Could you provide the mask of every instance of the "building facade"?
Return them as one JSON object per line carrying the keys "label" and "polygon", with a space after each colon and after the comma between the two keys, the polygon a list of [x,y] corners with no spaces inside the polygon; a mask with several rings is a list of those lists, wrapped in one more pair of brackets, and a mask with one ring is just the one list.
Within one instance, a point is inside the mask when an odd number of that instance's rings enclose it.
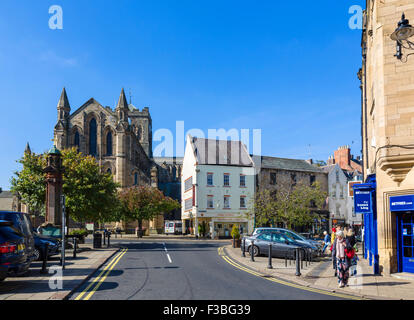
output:
{"label": "building facade", "polygon": [[212,238],[229,238],[234,224],[239,227],[241,234],[253,233],[253,216],[251,212],[251,200],[254,195],[255,185],[254,164],[245,147],[240,141],[227,141],[204,139],[188,136],[183,164],[181,189],[182,195],[182,218],[184,230],[199,237],[198,226],[204,223],[207,228],[206,233]]}
{"label": "building facade", "polygon": [[403,49],[403,56],[401,60],[396,57],[396,41],[391,40],[391,35],[394,31],[404,11],[405,17],[414,22],[414,4],[412,0],[388,0],[378,1],[368,0],[365,12],[362,36],[362,67],[358,75],[361,82],[362,102],[362,130],[364,179],[371,181],[371,188],[367,192],[372,193],[373,205],[368,217],[372,217],[372,230],[374,234],[371,240],[375,245],[368,253],[369,258],[377,265],[378,271],[386,274],[398,272],[414,272],[413,222],[414,172],[414,56],[409,57],[410,50]]}
{"label": "building facade", "polygon": [[[316,181],[321,185],[321,190],[327,193],[328,191],[328,184],[327,173],[320,168],[312,164],[312,161],[308,161],[296,159],[277,158],[277,157],[262,156],[260,157],[253,157],[257,174],[256,185],[256,190],[258,191],[267,189],[274,193],[281,188],[292,188],[298,184],[302,184],[312,186]],[[310,230],[309,228],[298,227],[297,231],[303,232],[320,233],[327,229],[329,226],[329,213],[326,207],[325,210],[318,211],[318,213],[321,218],[312,225]],[[280,227],[285,227],[287,226],[280,225]]]}

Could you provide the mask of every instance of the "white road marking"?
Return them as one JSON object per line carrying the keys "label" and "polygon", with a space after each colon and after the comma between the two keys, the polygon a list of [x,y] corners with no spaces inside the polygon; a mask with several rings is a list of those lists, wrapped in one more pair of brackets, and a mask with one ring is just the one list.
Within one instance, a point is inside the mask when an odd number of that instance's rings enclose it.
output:
{"label": "white road marking", "polygon": [[172,260],[170,256],[166,247],[166,245],[167,244],[163,243],[166,254],[170,264],[172,263]]}
{"label": "white road marking", "polygon": [[171,258],[169,254],[167,254],[167,258],[168,258],[170,265],[172,262]]}

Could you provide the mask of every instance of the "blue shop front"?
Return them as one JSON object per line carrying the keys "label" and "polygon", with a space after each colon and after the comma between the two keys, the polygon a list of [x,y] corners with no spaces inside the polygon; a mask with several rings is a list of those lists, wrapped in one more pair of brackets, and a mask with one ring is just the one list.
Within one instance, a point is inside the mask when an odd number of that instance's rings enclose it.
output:
{"label": "blue shop front", "polygon": [[372,175],[367,177],[366,183],[362,184],[357,184],[353,186],[354,192],[354,206],[356,214],[362,214],[364,223],[363,242],[363,248],[364,258],[369,260],[370,266],[373,266],[373,270],[375,274],[379,273],[378,237],[377,226],[377,217],[376,194],[376,175]]}
{"label": "blue shop front", "polygon": [[396,215],[397,223],[396,222],[397,230],[397,249],[398,271],[403,272],[414,273],[414,195],[403,195],[401,196],[396,196],[390,197],[390,211]]}

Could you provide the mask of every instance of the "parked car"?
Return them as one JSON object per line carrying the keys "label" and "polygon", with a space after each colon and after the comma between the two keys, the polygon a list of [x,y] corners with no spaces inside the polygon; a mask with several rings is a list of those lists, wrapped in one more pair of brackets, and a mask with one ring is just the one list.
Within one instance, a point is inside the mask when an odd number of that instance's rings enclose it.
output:
{"label": "parked car", "polygon": [[264,254],[264,255],[268,255],[269,243],[272,243],[272,257],[281,258],[290,257],[294,256],[297,248],[304,250],[311,254],[314,258],[317,254],[317,250],[313,250],[312,246],[307,243],[299,242],[290,237],[285,234],[272,230],[273,231],[268,231],[259,233],[254,236],[246,237],[244,239],[245,247],[242,240],[241,250],[251,253],[252,240],[254,240],[253,254],[256,256]]}
{"label": "parked car", "polygon": [[35,260],[43,260],[44,258],[44,253],[46,248],[46,244],[48,244],[48,257],[53,256],[59,254],[60,250],[61,241],[53,237],[50,237],[42,235],[38,233],[34,233],[35,248],[34,252]]}
{"label": "parked car", "polygon": [[12,222],[15,229],[19,230],[24,236],[26,255],[29,260],[34,260],[34,252],[35,248],[34,244],[33,229],[31,221],[29,217],[26,213],[15,212],[5,211],[0,211],[0,220],[8,221]]}
{"label": "parked car", "polygon": [[26,273],[32,260],[28,258],[25,242],[26,242],[25,235],[20,232],[13,224],[11,221],[0,220],[0,281],[2,281],[11,273],[20,274]]}
{"label": "parked car", "polygon": [[253,236],[264,232],[270,232],[268,231],[275,232],[280,232],[283,234],[304,245],[309,245],[313,248],[311,249],[317,252],[319,249],[320,251],[319,244],[307,239],[295,232],[287,229],[281,228],[256,228],[253,233]]}

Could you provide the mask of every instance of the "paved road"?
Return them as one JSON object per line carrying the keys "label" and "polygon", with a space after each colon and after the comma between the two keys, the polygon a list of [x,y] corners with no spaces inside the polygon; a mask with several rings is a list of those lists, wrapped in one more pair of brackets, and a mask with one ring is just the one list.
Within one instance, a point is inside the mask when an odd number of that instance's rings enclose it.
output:
{"label": "paved road", "polygon": [[112,244],[126,248],[95,273],[94,277],[73,294],[69,299],[112,300],[145,300],[149,299],[162,300],[252,300],[305,299],[339,299],[339,297],[309,291],[272,282],[264,278],[258,277],[234,267],[223,259],[218,253],[218,249],[224,243],[192,241],[169,241],[164,243],[160,241],[132,241],[128,243],[114,240]]}

